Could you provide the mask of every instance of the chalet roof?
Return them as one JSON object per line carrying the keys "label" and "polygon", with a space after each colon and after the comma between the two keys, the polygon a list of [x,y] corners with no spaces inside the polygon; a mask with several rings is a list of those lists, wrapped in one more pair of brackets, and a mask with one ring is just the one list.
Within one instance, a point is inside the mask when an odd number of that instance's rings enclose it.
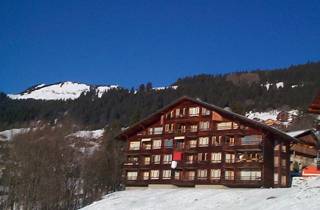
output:
{"label": "chalet roof", "polygon": [[198,99],[194,99],[187,96],[183,96],[166,106],[136,123],[132,125],[120,133],[116,138],[122,139],[126,139],[126,137],[130,136],[137,132],[141,131],[153,123],[160,119],[161,115],[166,113],[166,112],[180,103],[185,102],[183,101],[188,101],[192,102],[201,106],[217,112],[224,117],[231,120],[240,122],[241,124],[265,131],[277,136],[280,138],[290,141],[298,141],[296,138],[292,137],[281,131],[275,128],[269,126],[257,121],[248,118],[242,115],[224,109],[215,105],[204,102]]}
{"label": "chalet roof", "polygon": [[289,136],[297,138],[301,136],[310,134],[312,131],[313,133],[312,129],[308,129],[304,130],[299,130],[287,132],[287,136],[288,134]]}
{"label": "chalet roof", "polygon": [[319,91],[317,96],[314,99],[310,105],[308,109],[309,112],[311,113],[320,114],[320,91]]}

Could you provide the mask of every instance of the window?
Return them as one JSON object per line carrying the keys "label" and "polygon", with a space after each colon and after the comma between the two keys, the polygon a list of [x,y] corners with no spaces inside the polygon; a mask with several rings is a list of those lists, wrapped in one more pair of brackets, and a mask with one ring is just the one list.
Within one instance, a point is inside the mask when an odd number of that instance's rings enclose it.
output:
{"label": "window", "polygon": [[170,124],[165,124],[165,132],[168,133],[170,129]]}
{"label": "window", "polygon": [[174,118],[174,111],[171,111],[170,114],[170,118]]}
{"label": "window", "polygon": [[208,121],[204,121],[206,122],[200,122],[199,125],[199,130],[200,130],[204,131],[209,130],[210,124],[210,122]]}
{"label": "window", "polygon": [[220,122],[222,123],[217,123],[217,130],[228,130],[232,129],[232,122]]}
{"label": "window", "polygon": [[140,148],[140,141],[133,141],[131,142],[130,142],[129,146],[129,150],[139,150]]}
{"label": "window", "polygon": [[198,159],[197,157],[198,162],[207,161],[208,159],[208,153],[198,153]]}
{"label": "window", "polygon": [[163,164],[170,164],[172,161],[172,154],[165,154],[163,157]]}
{"label": "window", "polygon": [[145,138],[141,139],[141,149],[146,150],[151,150],[151,138]]}
{"label": "window", "polygon": [[165,132],[168,133],[172,133],[173,131],[173,124],[165,124]]}
{"label": "window", "polygon": [[206,116],[209,115],[210,115],[210,110],[206,109],[207,108],[202,107],[202,115]]}
{"label": "window", "polygon": [[234,180],[234,171],[230,170],[226,170],[225,173],[225,180]]}
{"label": "window", "polygon": [[216,146],[220,146],[222,141],[221,142],[222,137],[220,136],[213,136],[212,139],[212,145]]}
{"label": "window", "polygon": [[149,180],[149,171],[144,171],[143,174],[143,180]]}
{"label": "window", "polygon": [[153,134],[153,128],[148,128],[148,134],[151,135]]}
{"label": "window", "polygon": [[199,140],[199,147],[207,147],[209,143],[209,137],[200,137]]}
{"label": "window", "polygon": [[241,138],[241,144],[244,145],[260,144],[262,140],[262,135],[247,135],[249,136],[245,136]]}
{"label": "window", "polygon": [[225,162],[228,163],[234,163],[235,161],[235,154],[227,154],[229,153],[225,154]]}
{"label": "window", "polygon": [[161,140],[153,140],[153,143],[152,148],[155,149],[160,149],[161,147]]}
{"label": "window", "polygon": [[275,185],[279,184],[279,177],[278,173],[274,173],[274,183]]}
{"label": "window", "polygon": [[128,156],[127,161],[129,163],[133,163],[131,165],[134,163],[138,163],[138,157],[136,156]]}
{"label": "window", "polygon": [[151,170],[150,176],[151,180],[159,179],[159,170]]}
{"label": "window", "polygon": [[198,128],[198,126],[196,125],[191,125],[190,128],[190,132],[197,132]]}
{"label": "window", "polygon": [[285,175],[282,175],[281,178],[281,184],[282,186],[286,186],[286,180],[287,180]]}
{"label": "window", "polygon": [[281,148],[282,152],[285,153],[287,152],[287,147],[284,145],[282,145]]}
{"label": "window", "polygon": [[189,110],[189,116],[199,116],[199,107],[190,107]]}
{"label": "window", "polygon": [[188,148],[196,148],[197,146],[197,140],[189,140],[188,143]]}
{"label": "window", "polygon": [[237,123],[233,122],[233,129],[238,129],[239,127],[239,125]]}
{"label": "window", "polygon": [[161,115],[160,124],[163,125],[164,119],[164,115]]}
{"label": "window", "polygon": [[182,110],[182,114],[183,116],[186,115],[186,108],[183,108]]}
{"label": "window", "polygon": [[287,159],[281,159],[281,166],[282,168],[286,168],[287,163],[286,160]]}
{"label": "window", "polygon": [[226,136],[225,139],[226,144],[230,146],[234,146],[235,144],[235,138],[234,137]]}
{"label": "window", "polygon": [[154,133],[155,135],[162,134],[163,130],[163,127],[155,127],[154,129]]}
{"label": "window", "polygon": [[160,164],[160,155],[152,155],[152,163],[155,164]]}
{"label": "window", "polygon": [[198,169],[197,174],[197,178],[201,180],[206,180],[207,178],[207,170],[205,169]]}
{"label": "window", "polygon": [[184,125],[179,125],[178,123],[176,131],[178,132],[176,133],[185,133],[186,129],[186,126]]}
{"label": "window", "polygon": [[176,118],[177,117],[181,116],[180,115],[180,109],[178,107],[175,111]]}
{"label": "window", "polygon": [[219,180],[221,176],[221,170],[219,169],[211,169],[210,172],[210,179],[213,180]]}
{"label": "window", "polygon": [[245,181],[250,181],[261,180],[261,171],[255,171],[247,170],[243,170],[241,171],[240,172],[240,180]]}
{"label": "window", "polygon": [[220,163],[221,161],[221,153],[211,153],[211,163]]}
{"label": "window", "polygon": [[162,179],[171,179],[171,170],[163,170],[162,175]]}
{"label": "window", "polygon": [[127,180],[131,181],[136,180],[137,180],[137,178],[138,172],[134,171],[135,172],[127,172]]}
{"label": "window", "polygon": [[186,171],[186,174],[185,179],[189,181],[190,181],[194,180],[195,176],[195,171]]}
{"label": "window", "polygon": [[176,180],[180,180],[180,171],[175,171],[174,174],[174,179]]}
{"label": "window", "polygon": [[179,149],[183,149],[184,147],[184,142],[182,141],[176,141],[176,148]]}
{"label": "window", "polygon": [[145,157],[144,157],[143,161],[144,165],[150,165],[150,158],[151,157],[147,156]]}
{"label": "window", "polygon": [[164,147],[167,148],[173,148],[173,140],[171,139],[167,139],[165,140],[164,141]]}
{"label": "window", "polygon": [[274,167],[279,167],[279,158],[280,157],[276,156],[274,158]]}
{"label": "window", "polygon": [[274,149],[274,151],[278,151],[280,147],[280,143],[279,145],[278,141],[275,141],[274,146],[275,144]]}
{"label": "window", "polygon": [[191,164],[194,163],[194,156],[192,155],[187,155],[186,158],[186,162],[187,164]]}

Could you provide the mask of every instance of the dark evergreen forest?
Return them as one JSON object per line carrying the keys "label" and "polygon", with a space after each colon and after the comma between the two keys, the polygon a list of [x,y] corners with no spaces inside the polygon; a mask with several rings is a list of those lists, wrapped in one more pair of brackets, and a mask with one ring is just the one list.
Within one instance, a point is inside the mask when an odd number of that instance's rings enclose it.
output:
{"label": "dark evergreen forest", "polygon": [[[220,106],[229,105],[234,111],[242,114],[249,110],[258,111],[263,111],[272,108],[278,108],[284,106],[305,110],[307,106],[313,98],[320,87],[320,62],[314,62],[301,65],[297,65],[282,69],[264,70],[244,71],[220,75],[211,75],[205,74],[192,76],[178,79],[173,85],[178,85],[177,89],[154,90],[151,83],[141,84],[136,90],[123,88],[113,89],[106,93],[100,99],[93,91],[82,95],[76,100],[59,101],[23,100],[13,100],[7,97],[5,93],[0,93],[0,130],[8,129],[14,127],[20,127],[33,121],[43,120],[50,121],[67,117],[89,128],[98,128],[103,127],[113,121],[117,121],[124,127],[142,118],[169,103],[180,96],[187,95]],[[279,82],[284,82],[284,86],[277,88],[275,84]],[[268,83],[272,83],[268,91],[264,85]]]}

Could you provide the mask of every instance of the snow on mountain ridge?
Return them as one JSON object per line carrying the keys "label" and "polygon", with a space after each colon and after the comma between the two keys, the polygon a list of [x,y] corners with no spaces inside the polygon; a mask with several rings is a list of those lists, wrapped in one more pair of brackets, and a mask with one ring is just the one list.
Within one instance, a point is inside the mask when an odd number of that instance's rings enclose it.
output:
{"label": "snow on mountain ridge", "polygon": [[66,100],[70,99],[73,100],[79,98],[82,93],[88,92],[92,89],[95,89],[99,98],[104,93],[114,88],[118,88],[118,85],[102,86],[95,86],[69,81],[65,81],[67,82],[62,82],[48,85],[42,84],[34,86],[19,94],[7,94],[12,99],[25,99],[48,100]]}

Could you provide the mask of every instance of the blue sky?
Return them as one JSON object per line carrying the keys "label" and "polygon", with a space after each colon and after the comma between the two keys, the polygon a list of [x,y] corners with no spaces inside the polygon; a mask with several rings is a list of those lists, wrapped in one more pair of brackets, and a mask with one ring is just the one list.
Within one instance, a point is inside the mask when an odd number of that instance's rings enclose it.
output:
{"label": "blue sky", "polygon": [[0,0],[0,91],[11,93],[19,92],[32,85],[39,83],[50,83],[68,80],[94,84],[117,84],[129,88],[150,81],[156,86],[168,85],[180,77],[203,73],[221,73],[230,71],[258,69],[267,69],[320,60],[320,0],[311,1],[291,0],[274,1],[236,0],[232,1],[196,0],[192,1],[182,0],[157,1],[149,0],[83,1],[79,0],[71,1],[28,1]]}

